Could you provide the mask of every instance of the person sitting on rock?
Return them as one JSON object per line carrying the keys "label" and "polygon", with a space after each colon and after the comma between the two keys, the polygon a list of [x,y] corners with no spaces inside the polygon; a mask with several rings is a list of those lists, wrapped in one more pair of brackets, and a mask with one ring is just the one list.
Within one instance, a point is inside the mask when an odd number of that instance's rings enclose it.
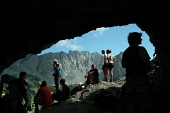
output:
{"label": "person sitting on rock", "polygon": [[61,87],[62,85],[62,90],[57,91],[57,92],[52,94],[53,99],[59,102],[57,103],[60,104],[62,100],[63,101],[67,101],[65,100],[70,99],[71,94],[71,90],[70,89],[65,83],[65,79],[61,79],[60,81]]}
{"label": "person sitting on rock", "polygon": [[95,65],[96,64],[92,64],[91,67],[93,68],[89,71],[88,71],[84,77],[87,79],[86,84],[87,85],[91,83],[95,83],[93,84],[98,83],[99,79],[99,75],[98,70]]}
{"label": "person sitting on rock", "polygon": [[40,87],[37,92],[35,97],[34,98],[35,108],[35,112],[38,111],[39,111],[39,109],[38,105],[40,105],[44,108],[48,107],[48,106],[52,105],[53,101],[51,91],[49,87],[47,85],[46,81],[42,81]]}
{"label": "person sitting on rock", "polygon": [[84,90],[84,84],[80,82],[79,84],[74,87],[71,91],[71,95],[73,95],[78,92],[82,90],[83,88]]}

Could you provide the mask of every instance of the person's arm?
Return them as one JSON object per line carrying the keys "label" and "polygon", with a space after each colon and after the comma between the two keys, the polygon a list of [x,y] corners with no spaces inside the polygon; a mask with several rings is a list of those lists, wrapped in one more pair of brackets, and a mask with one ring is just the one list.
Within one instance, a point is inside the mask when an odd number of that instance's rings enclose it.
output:
{"label": "person's arm", "polygon": [[57,64],[53,64],[54,68],[57,69]]}
{"label": "person's arm", "polygon": [[144,60],[144,63],[147,69],[148,70],[149,70],[151,66],[151,62],[148,58],[147,60]]}
{"label": "person's arm", "polygon": [[27,108],[29,100],[27,95],[23,96],[23,97],[25,101],[24,108]]}
{"label": "person's arm", "polygon": [[126,68],[124,61],[124,55],[122,55],[122,57],[121,64],[123,68]]}
{"label": "person's arm", "polygon": [[108,63],[107,62],[107,57],[108,56],[104,55],[104,64]]}
{"label": "person's arm", "polygon": [[3,90],[3,84],[0,83],[0,97],[1,97]]}
{"label": "person's arm", "polygon": [[89,73],[88,71],[84,77],[87,78],[89,74],[90,75],[94,73],[94,71],[89,71]]}
{"label": "person's arm", "polygon": [[60,64],[53,64],[55,69],[59,70],[60,68]]}
{"label": "person's arm", "polygon": [[59,71],[60,67],[60,64],[57,64],[57,68]]}
{"label": "person's arm", "polygon": [[113,61],[116,62],[116,59],[113,55]]}
{"label": "person's arm", "polygon": [[140,49],[139,53],[145,65],[148,70],[150,69],[151,65],[150,57],[147,51],[144,47],[140,47],[142,48],[138,48]]}

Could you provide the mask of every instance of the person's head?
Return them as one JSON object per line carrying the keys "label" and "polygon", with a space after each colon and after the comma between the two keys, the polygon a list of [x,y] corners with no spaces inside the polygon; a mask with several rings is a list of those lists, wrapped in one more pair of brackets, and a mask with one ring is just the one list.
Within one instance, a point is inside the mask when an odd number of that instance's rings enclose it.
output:
{"label": "person's head", "polygon": [[108,49],[108,53],[111,53],[112,52],[111,49]]}
{"label": "person's head", "polygon": [[60,82],[61,85],[65,84],[65,79],[61,79]]}
{"label": "person's head", "polygon": [[104,54],[105,54],[105,50],[101,50],[101,53]]}
{"label": "person's head", "polygon": [[58,62],[58,60],[56,59],[54,59],[54,64],[57,64]]}
{"label": "person's head", "polygon": [[27,73],[25,72],[20,72],[19,77],[19,78],[23,79],[27,79],[26,78]]}
{"label": "person's head", "polygon": [[10,75],[8,74],[3,74],[1,77],[2,80],[4,78]]}
{"label": "person's head", "polygon": [[108,50],[107,48],[106,53],[109,54],[109,49]]}
{"label": "person's head", "polygon": [[95,64],[93,64],[91,65],[92,69],[96,68]]}
{"label": "person's head", "polygon": [[47,85],[46,81],[42,81],[40,87],[43,87]]}
{"label": "person's head", "polygon": [[28,86],[28,82],[26,81],[26,77],[27,73],[25,72],[20,72],[19,77],[19,79],[22,79],[24,83],[25,86]]}
{"label": "person's head", "polygon": [[128,41],[129,45],[137,45],[141,44],[142,38],[141,40],[142,33],[134,32],[130,32],[128,36]]}

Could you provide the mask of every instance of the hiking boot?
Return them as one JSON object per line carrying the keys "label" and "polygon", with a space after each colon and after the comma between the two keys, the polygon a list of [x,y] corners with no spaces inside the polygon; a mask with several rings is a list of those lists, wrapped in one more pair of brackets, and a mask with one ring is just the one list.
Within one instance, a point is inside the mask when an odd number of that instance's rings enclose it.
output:
{"label": "hiking boot", "polygon": [[110,82],[112,82],[112,79],[110,79]]}
{"label": "hiking boot", "polygon": [[107,82],[109,81],[105,78],[102,80]]}

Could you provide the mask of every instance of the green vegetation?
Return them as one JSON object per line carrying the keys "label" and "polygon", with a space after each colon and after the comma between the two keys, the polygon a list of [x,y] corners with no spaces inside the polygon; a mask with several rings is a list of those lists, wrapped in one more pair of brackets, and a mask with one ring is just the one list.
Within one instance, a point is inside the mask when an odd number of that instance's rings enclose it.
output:
{"label": "green vegetation", "polygon": [[[35,96],[37,91],[40,86],[41,82],[41,79],[36,76],[32,75],[27,75],[27,79],[28,83],[27,92],[29,100],[29,105],[34,106],[32,105],[34,100],[34,96]],[[53,84],[48,84],[48,85],[53,93],[54,91],[55,93],[55,88]],[[8,85],[5,84],[3,90],[4,93],[8,93]],[[78,84],[71,84],[69,85],[68,85],[70,89],[72,89]]]}
{"label": "green vegetation", "polygon": [[[28,98],[29,96],[30,106],[32,104],[34,97],[35,96],[37,91],[40,86],[41,82],[41,78],[40,80],[38,77],[31,75],[27,75],[27,80],[29,84],[27,90]],[[48,84],[48,85],[53,93],[54,91],[55,93],[55,88],[53,84]],[[71,90],[78,84],[71,84],[69,85],[68,86]]]}

